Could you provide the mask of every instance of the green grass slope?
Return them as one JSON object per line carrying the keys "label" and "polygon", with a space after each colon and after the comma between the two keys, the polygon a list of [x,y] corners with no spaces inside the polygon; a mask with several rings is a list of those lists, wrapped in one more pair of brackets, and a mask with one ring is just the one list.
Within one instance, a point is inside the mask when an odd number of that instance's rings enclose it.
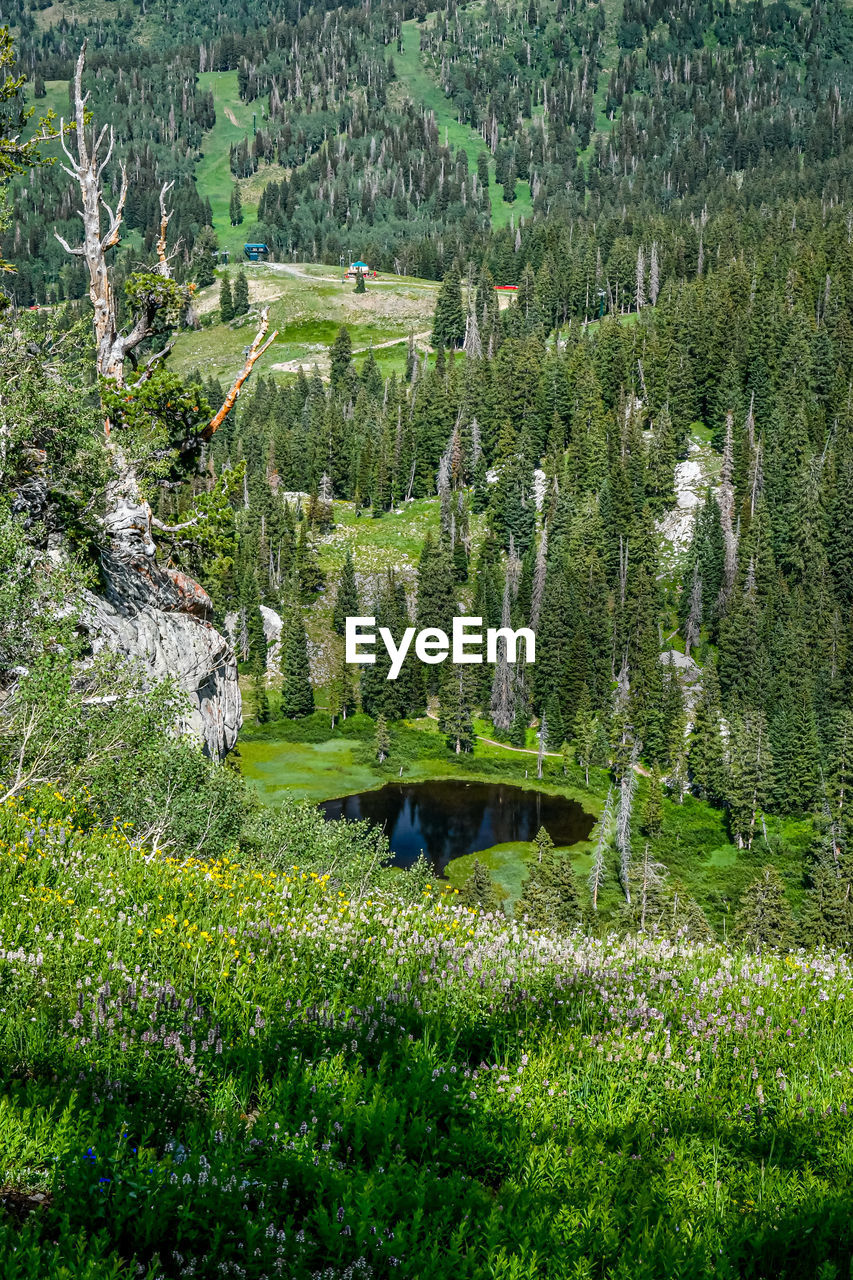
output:
{"label": "green grass slope", "polygon": [[[253,115],[260,122],[260,102],[247,104],[239,98],[237,70],[224,72],[210,72],[197,75],[199,88],[213,93],[216,116],[215,126],[204,135],[202,146],[203,155],[196,167],[196,181],[200,197],[210,199],[214,227],[219,238],[220,248],[229,251],[232,261],[243,258],[243,246],[256,217],[261,188],[256,177],[240,183],[244,222],[235,228],[230,225],[229,204],[234,182],[229,163],[230,149],[246,138],[251,142],[253,135]],[[266,166],[267,180],[280,176],[278,168]]]}
{"label": "green grass slope", "polygon": [[[178,335],[171,365],[184,374],[200,367],[206,376],[233,377],[242,364],[244,350],[254,334],[259,307],[270,306],[270,329],[279,331],[277,339],[257,369],[283,379],[294,374],[300,365],[310,370],[315,364],[324,376],[328,373],[329,349],[341,325],[346,324],[351,333],[357,368],[371,346],[384,376],[403,372],[409,333],[414,332],[420,350],[428,343],[438,284],[406,277],[387,277],[369,283],[366,294],[356,295],[351,282],[342,282],[335,268],[300,264],[244,264],[250,288],[251,313],[225,326],[218,322],[219,282],[198,294],[197,306],[201,316],[215,318],[211,325]],[[237,267],[228,267],[232,280]]]}
{"label": "green grass slope", "polygon": [[441,141],[445,142],[455,150],[465,149],[472,169],[476,166],[477,156],[482,152],[488,156],[491,171],[490,196],[492,207],[492,225],[497,228],[508,225],[512,219],[517,226],[521,217],[529,218],[532,213],[532,200],[528,181],[518,181],[516,188],[516,200],[509,204],[503,201],[503,189],[494,182],[494,162],[485,142],[478,132],[467,125],[460,124],[456,118],[451,102],[447,99],[420,50],[420,24],[414,19],[402,23],[403,53],[394,52],[394,63],[399,86],[411,100],[434,113]]}
{"label": "green grass slope", "polygon": [[348,833],[292,808],[261,855],[212,859],[147,851],[61,798],[47,794],[0,807],[0,1075],[0,1202],[0,1272],[6,1280],[174,1280],[187,1275],[307,1280],[315,1276],[528,1280],[607,1276],[617,1280],[712,1276],[719,1280],[847,1276],[853,1254],[849,1191],[853,1165],[853,977],[847,957],[829,955],[750,956],[729,948],[537,935],[470,912],[404,876],[376,885],[365,846],[347,851]]}

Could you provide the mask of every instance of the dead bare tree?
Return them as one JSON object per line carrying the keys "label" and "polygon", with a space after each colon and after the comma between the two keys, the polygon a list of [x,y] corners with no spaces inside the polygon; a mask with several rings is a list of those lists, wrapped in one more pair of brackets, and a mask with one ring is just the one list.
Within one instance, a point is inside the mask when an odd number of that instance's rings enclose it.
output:
{"label": "dead bare tree", "polygon": [[[166,199],[174,184],[165,181],[160,192],[160,217],[156,271],[141,278],[133,293],[134,316],[126,332],[118,327],[115,298],[106,254],[120,243],[128,183],[126,167],[121,163],[119,191],[114,207],[105,198],[104,176],[116,146],[112,127],[92,128],[87,110],[89,95],[82,87],[86,48],[85,40],[76,63],[73,85],[75,118],[72,145],[68,145],[63,119],[59,133],[67,162],[61,167],[79,186],[83,227],[83,243],[73,246],[55,231],[56,238],[69,254],[84,259],[89,273],[89,295],[93,306],[97,372],[101,381],[123,387],[128,358],[137,370],[136,350],[176,318],[188,302],[189,293],[173,281],[166,241],[170,217]],[[175,533],[199,523],[195,516],[181,525],[167,527],[153,521],[150,506],[145,500],[133,460],[127,457],[119,437],[105,413],[105,441],[111,463],[103,519],[106,544],[101,555],[109,596],[125,603],[153,603],[159,607],[209,616],[210,603],[204,591],[182,575],[157,565],[152,526]],[[197,435],[196,442],[209,440],[230,412],[254,366],[278,334],[268,336],[269,309],[261,311],[259,328],[243,364],[220,409]],[[171,340],[147,360],[130,385],[130,390],[150,378],[171,350]]]}
{"label": "dead bare tree", "polygon": [[174,181],[163,184],[159,194],[160,216],[160,226],[157,244],[158,264],[158,272],[167,277],[171,277],[171,270],[167,253],[167,238],[168,224],[172,215],[167,207],[166,198],[174,185]]}
{"label": "dead bare tree", "polygon": [[[124,164],[119,165],[118,198],[107,200],[105,175],[116,148],[113,129],[92,127],[87,110],[89,95],[82,90],[86,48],[85,41],[77,60],[73,82],[74,136],[67,142],[64,120],[60,132],[65,159],[62,167],[79,188],[83,238],[77,246],[55,233],[65,251],[86,262],[93,313],[97,368],[104,410],[104,443],[109,465],[96,538],[110,612],[94,596],[90,601],[90,634],[111,637],[105,642],[150,664],[152,670],[165,667],[190,696],[191,713],[208,753],[220,758],[233,744],[240,721],[240,702],[236,663],[230,646],[210,624],[212,604],[204,589],[183,573],[158,559],[152,529],[173,537],[198,525],[203,517],[197,511],[181,524],[167,525],[154,520],[141,480],[142,462],[132,454],[145,450],[145,427],[126,431],[132,425],[134,393],[144,382],[161,375],[162,364],[172,348],[171,334],[189,310],[190,290],[173,280],[167,238],[171,216],[167,200],[173,184],[166,180],[161,187],[157,263],[153,270],[134,273],[124,287],[132,316],[128,325],[120,328],[107,253],[119,245],[129,182]],[[254,366],[278,334],[269,334],[269,310],[263,309],[255,338],[221,408],[205,423],[199,423],[177,447],[188,454],[200,448],[226,420]],[[163,336],[164,343],[142,363],[143,344]],[[145,613],[148,640],[143,642],[136,623],[123,622]]]}
{"label": "dead bare tree", "polygon": [[610,836],[610,827],[613,810],[613,785],[608,790],[604,808],[599,825],[599,831],[595,848],[592,867],[588,881],[592,900],[593,911],[597,911],[599,894],[606,877],[605,853]]}

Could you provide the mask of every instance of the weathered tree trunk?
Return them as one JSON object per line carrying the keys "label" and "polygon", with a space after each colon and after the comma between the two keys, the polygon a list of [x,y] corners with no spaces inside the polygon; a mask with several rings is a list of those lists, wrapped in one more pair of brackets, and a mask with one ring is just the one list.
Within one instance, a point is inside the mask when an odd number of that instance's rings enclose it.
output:
{"label": "weathered tree trunk", "polygon": [[[190,725],[211,757],[221,759],[234,745],[241,720],[236,660],[228,643],[209,623],[213,608],[206,592],[188,576],[159,562],[152,529],[157,526],[133,465],[125,455],[120,436],[105,414],[104,431],[111,472],[105,489],[99,552],[107,604],[90,596],[85,618],[95,649],[105,646],[143,663],[155,679],[174,676],[191,697]],[[67,162],[61,167],[79,185],[83,228],[83,244],[73,247],[55,232],[67,252],[85,260],[89,276],[89,294],[93,308],[98,378],[122,387],[127,356],[155,333],[161,302],[155,290],[142,304],[128,332],[120,332],[106,252],[119,243],[128,183],[124,165],[115,210],[105,201],[102,177],[115,149],[112,130],[102,159],[107,126],[86,136],[85,115],[89,95],[83,93],[82,82],[86,46],[85,41],[76,64],[74,80],[75,155],[62,138]],[[269,312],[262,311],[260,327],[243,366],[219,411],[200,435],[208,440],[230,412],[254,364],[277,335],[266,338]],[[161,191],[157,274],[171,278],[166,238],[170,218],[165,199],[173,184],[165,183]],[[172,347],[170,343],[150,359],[136,381],[145,381]]]}

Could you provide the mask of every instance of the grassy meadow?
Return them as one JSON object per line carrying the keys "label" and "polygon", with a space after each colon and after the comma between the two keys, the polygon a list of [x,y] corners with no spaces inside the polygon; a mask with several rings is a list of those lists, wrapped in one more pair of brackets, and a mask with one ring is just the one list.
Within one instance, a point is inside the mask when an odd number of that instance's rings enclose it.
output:
{"label": "grassy meadow", "polygon": [[[278,330],[277,339],[256,369],[265,375],[284,379],[294,376],[301,365],[308,373],[316,366],[322,376],[328,376],[330,346],[343,323],[350,330],[356,367],[360,367],[371,346],[383,376],[403,375],[409,334],[414,333],[419,351],[428,344],[438,284],[405,277],[389,277],[370,282],[366,294],[356,295],[351,282],[342,282],[336,268],[298,264],[243,264],[249,284],[251,313],[225,325],[218,322],[219,281],[198,293],[196,303],[200,317],[214,317],[199,329],[179,333],[170,364],[183,375],[200,368],[206,375],[229,379],[242,367],[244,350],[256,332],[258,311],[264,306],[270,307],[270,331]],[[232,281],[238,265],[228,267]]]}

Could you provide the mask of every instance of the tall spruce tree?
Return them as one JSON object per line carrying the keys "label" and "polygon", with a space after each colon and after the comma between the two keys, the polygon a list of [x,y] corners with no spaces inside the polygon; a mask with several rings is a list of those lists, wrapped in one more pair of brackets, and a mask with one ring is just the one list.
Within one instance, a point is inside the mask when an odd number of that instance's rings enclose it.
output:
{"label": "tall spruce tree", "polygon": [[377,760],[381,765],[387,759],[390,753],[391,743],[387,722],[384,715],[380,715],[377,719],[375,728],[374,745]]}
{"label": "tall spruce tree", "polygon": [[494,913],[500,911],[500,902],[498,894],[488,869],[480,860],[475,858],[471,875],[464,884],[460,894],[460,900],[464,906],[482,911],[486,913]]}
{"label": "tall spruce tree", "polygon": [[786,949],[793,945],[796,937],[796,926],[779,873],[774,867],[768,866],[747,888],[741,897],[734,928],[735,936],[744,941],[752,949],[761,950],[767,947]]}
{"label": "tall spruce tree", "polygon": [[233,306],[234,316],[237,317],[247,314],[249,310],[249,291],[247,278],[242,267],[238,272],[235,281],[233,291]]}
{"label": "tall spruce tree", "polygon": [[417,585],[417,624],[419,629],[430,627],[442,629],[449,635],[452,630],[452,622],[456,609],[456,590],[452,562],[447,546],[440,540],[436,540],[430,530],[425,538],[418,566]]}
{"label": "tall spruce tree", "polygon": [[692,788],[697,795],[715,805],[723,805],[726,794],[726,767],[725,752],[722,734],[722,717],[718,684],[714,667],[710,663],[705,667],[703,688],[695,708],[693,725],[690,736],[688,758],[689,777]]}
{"label": "tall spruce tree", "polygon": [[560,933],[569,932],[583,922],[584,913],[580,894],[569,855],[556,855],[552,839],[544,827],[540,827],[534,841],[534,848],[528,865],[529,873],[524,885],[522,896],[516,905],[516,917],[527,921],[535,929]]}
{"label": "tall spruce tree", "polygon": [[446,273],[438,295],[434,317],[432,336],[432,345],[437,348],[459,349],[463,346],[465,335],[465,311],[463,305],[459,272],[454,266]]}
{"label": "tall spruce tree", "polygon": [[330,379],[332,390],[337,391],[344,388],[352,365],[352,342],[348,327],[341,325],[330,352]]}
{"label": "tall spruce tree", "polygon": [[474,738],[472,715],[474,700],[474,680],[470,673],[470,667],[446,664],[446,669],[440,690],[439,715],[439,728],[444,735],[447,746],[456,754],[468,753],[473,750]]}
{"label": "tall spruce tree", "polygon": [[294,601],[286,612],[281,644],[281,663],[282,677],[280,713],[285,718],[299,718],[312,714],[314,710],[314,697],[310,677],[307,637],[298,604]]}
{"label": "tall spruce tree", "polygon": [[344,635],[347,617],[355,617],[360,616],[360,607],[354,563],[351,550],[348,548],[339,583],[332,618],[333,631],[340,635]]}
{"label": "tall spruce tree", "polygon": [[801,943],[809,949],[822,945],[849,951],[853,942],[853,895],[847,860],[837,865],[827,849],[821,848],[809,872],[809,886],[803,903],[799,934]]}
{"label": "tall spruce tree", "polygon": [[223,323],[227,323],[234,319],[235,314],[230,279],[227,273],[221,278],[219,298],[220,318]]}

